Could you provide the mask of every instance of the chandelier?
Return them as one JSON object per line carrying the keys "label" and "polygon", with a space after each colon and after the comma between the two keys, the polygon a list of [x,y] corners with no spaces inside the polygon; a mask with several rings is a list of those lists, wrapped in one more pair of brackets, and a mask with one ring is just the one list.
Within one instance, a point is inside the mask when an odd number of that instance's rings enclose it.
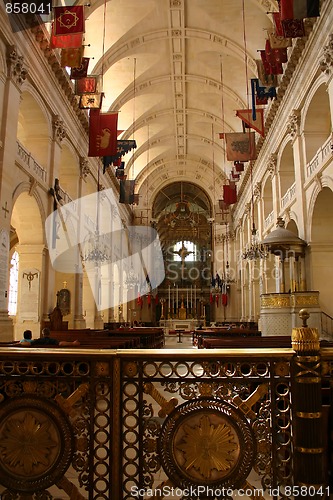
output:
{"label": "chandelier", "polygon": [[253,223],[252,232],[251,244],[246,246],[244,251],[242,255],[242,258],[248,260],[252,260],[263,259],[267,258],[268,254],[266,246],[259,242],[258,239],[257,234],[257,230],[255,226],[255,223]]}
{"label": "chandelier", "polygon": [[87,246],[87,250],[83,257],[83,262],[89,262],[93,263],[97,265],[106,261],[110,258],[107,245],[103,241],[99,233],[98,229],[95,230],[94,236]]}
{"label": "chandelier", "polygon": [[110,247],[105,240],[105,235],[100,235],[100,204],[103,200],[105,198],[105,194],[103,193],[104,187],[100,183],[100,169],[98,168],[97,186],[96,199],[96,220],[95,231],[90,233],[90,239],[83,244],[86,246],[85,252],[83,256],[83,261],[88,263],[92,263],[97,266],[104,262],[110,259]]}
{"label": "chandelier", "polygon": [[138,282],[138,278],[134,271],[133,267],[132,266],[128,273],[124,282],[127,288],[133,288],[138,285],[139,281]]}

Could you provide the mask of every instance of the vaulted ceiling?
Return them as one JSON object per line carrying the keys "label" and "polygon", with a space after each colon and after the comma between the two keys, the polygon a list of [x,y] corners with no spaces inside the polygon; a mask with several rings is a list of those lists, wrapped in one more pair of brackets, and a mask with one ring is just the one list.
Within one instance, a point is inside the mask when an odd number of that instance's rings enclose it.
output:
{"label": "vaulted ceiling", "polygon": [[93,58],[90,62],[89,74],[102,74],[104,98],[102,111],[119,111],[118,130],[125,130],[119,138],[137,140],[135,154],[129,153],[125,157],[128,179],[136,179],[136,192],[140,193],[140,206],[152,206],[160,190],[174,182],[187,182],[203,187],[213,207],[221,197],[222,185],[229,176],[232,164],[226,160],[223,141],[219,137],[220,132],[236,132],[242,130],[241,120],[236,115],[235,110],[251,107],[250,79],[257,76],[255,60],[259,58],[257,50],[265,48],[266,29],[272,27],[272,18],[269,12],[278,10],[276,0],[93,0],[86,10],[85,56]]}

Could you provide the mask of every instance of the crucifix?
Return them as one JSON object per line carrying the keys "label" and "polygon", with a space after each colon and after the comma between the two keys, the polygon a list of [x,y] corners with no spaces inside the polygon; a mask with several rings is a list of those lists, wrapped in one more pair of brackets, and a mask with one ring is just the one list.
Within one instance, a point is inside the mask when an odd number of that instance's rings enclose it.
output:
{"label": "crucifix", "polygon": [[7,213],[9,213],[9,209],[7,207],[7,202],[6,200],[5,205],[6,206],[2,207],[2,209],[5,213],[5,218],[7,217]]}
{"label": "crucifix", "polygon": [[182,247],[177,251],[173,251],[173,253],[178,254],[181,260],[182,276],[182,279],[184,276],[185,260],[187,256],[195,252],[191,251],[188,251],[184,244],[184,242],[182,242]]}

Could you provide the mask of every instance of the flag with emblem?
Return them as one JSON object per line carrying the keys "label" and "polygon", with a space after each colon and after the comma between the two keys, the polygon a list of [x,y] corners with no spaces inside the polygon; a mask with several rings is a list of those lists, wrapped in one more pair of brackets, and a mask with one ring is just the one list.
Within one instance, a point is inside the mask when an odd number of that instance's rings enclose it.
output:
{"label": "flag with emblem", "polygon": [[101,93],[99,94],[85,94],[80,96],[79,107],[81,109],[100,109],[102,104],[103,95],[105,94]]}
{"label": "flag with emblem", "polygon": [[63,35],[76,34],[80,33],[84,33],[85,22],[84,17],[84,8],[81,4],[76,6],[68,6],[54,7],[54,36]]}
{"label": "flag with emblem", "polygon": [[76,80],[74,79],[79,79],[87,77],[88,69],[90,58],[84,57],[83,56],[80,66],[75,68],[74,67],[71,69],[70,78]]}
{"label": "flag with emblem", "polygon": [[83,53],[83,46],[82,46],[78,48],[65,48],[61,49],[61,66],[64,67],[77,67],[81,65]]}
{"label": "flag with emblem", "polygon": [[88,155],[93,157],[97,156],[99,157],[115,155],[117,151],[117,130],[118,114],[117,112],[111,113],[100,113],[100,109],[91,109],[89,116],[89,148]]}
{"label": "flag with emblem", "polygon": [[243,161],[256,160],[255,132],[246,132],[244,133],[228,133],[224,134],[226,142],[227,161]]}

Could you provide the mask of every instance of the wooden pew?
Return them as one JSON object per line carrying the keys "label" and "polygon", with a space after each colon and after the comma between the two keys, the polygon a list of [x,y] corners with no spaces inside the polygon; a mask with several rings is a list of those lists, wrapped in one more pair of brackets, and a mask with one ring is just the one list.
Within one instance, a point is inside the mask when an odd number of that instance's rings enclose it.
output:
{"label": "wooden pew", "polygon": [[[216,339],[218,338],[211,338],[207,337],[202,339],[202,343],[201,348],[205,348],[209,349],[216,348],[220,349],[237,348],[247,349],[248,348],[292,348],[291,337],[289,336],[281,336],[250,337],[246,338],[233,338],[227,337]],[[333,347],[333,343],[325,340],[320,340],[320,347]]]}
{"label": "wooden pew", "polygon": [[[82,347],[97,348],[160,348],[164,346],[164,333],[162,328],[142,327],[137,327],[133,328],[123,328],[111,330],[74,329],[66,331],[51,331],[51,337],[55,338],[60,341],[70,341],[79,340]],[[118,342],[119,347],[116,346]]]}
{"label": "wooden pew", "polygon": [[126,337],[117,336],[111,337],[103,330],[70,330],[66,331],[51,331],[51,337],[57,339],[59,342],[64,341],[70,341],[79,340],[80,344],[80,348],[114,349],[137,348],[139,347],[139,343],[138,339],[131,337]]}
{"label": "wooden pew", "polygon": [[242,328],[237,328],[227,329],[223,328],[219,329],[214,328],[214,329],[197,330],[193,331],[192,338],[193,345],[201,346],[203,338],[240,338],[261,337],[261,331],[252,329]]}
{"label": "wooden pew", "polygon": [[143,348],[156,349],[164,347],[164,333],[163,328],[153,327],[135,327],[133,328],[122,328],[114,330],[108,331],[109,335],[112,337],[116,336],[123,337],[134,337],[140,339],[140,347]]}
{"label": "wooden pew", "polygon": [[291,348],[291,336],[268,336],[266,337],[250,337],[246,338],[238,337],[230,338],[232,337],[213,338],[209,337],[203,338],[201,344],[197,348],[204,348],[208,349],[217,348],[222,349],[237,348],[241,348],[245,349],[250,348]]}

